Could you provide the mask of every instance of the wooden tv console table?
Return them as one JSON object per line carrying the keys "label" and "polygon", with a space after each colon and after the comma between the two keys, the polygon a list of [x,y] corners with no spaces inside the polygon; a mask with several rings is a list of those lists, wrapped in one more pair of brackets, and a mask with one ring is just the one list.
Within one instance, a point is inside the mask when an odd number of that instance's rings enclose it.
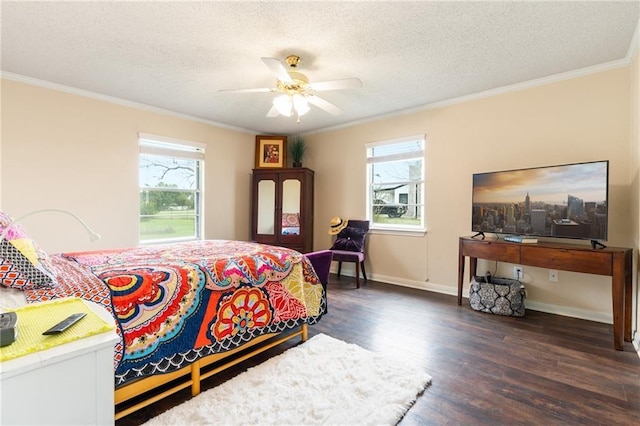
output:
{"label": "wooden tv console table", "polygon": [[534,244],[522,244],[493,239],[474,239],[470,237],[459,237],[458,282],[458,305],[462,305],[462,294],[465,263],[465,255],[470,258],[469,282],[476,272],[478,258],[505,262],[514,264],[608,276],[612,276],[612,293],[614,349],[623,350],[624,341],[631,342],[632,267],[632,249],[610,247],[599,249],[593,249],[589,246],[546,242],[541,242]]}

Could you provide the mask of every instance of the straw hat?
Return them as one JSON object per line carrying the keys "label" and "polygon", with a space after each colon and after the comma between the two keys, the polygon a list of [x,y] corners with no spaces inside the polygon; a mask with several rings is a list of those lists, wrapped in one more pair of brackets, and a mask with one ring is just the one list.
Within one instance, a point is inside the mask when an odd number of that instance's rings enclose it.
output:
{"label": "straw hat", "polygon": [[344,220],[339,217],[336,216],[331,219],[330,224],[329,235],[336,235],[347,226],[347,220]]}

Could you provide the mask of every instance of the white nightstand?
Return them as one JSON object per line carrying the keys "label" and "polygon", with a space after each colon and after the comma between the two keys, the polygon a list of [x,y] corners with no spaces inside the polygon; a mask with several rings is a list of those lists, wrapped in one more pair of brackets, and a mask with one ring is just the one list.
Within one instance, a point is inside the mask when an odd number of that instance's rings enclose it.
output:
{"label": "white nightstand", "polygon": [[[0,363],[0,425],[108,425],[114,423],[114,346],[118,339],[116,330],[87,337],[49,349],[6,361]],[[100,317],[113,325],[114,321],[110,314],[101,306],[87,302]]]}

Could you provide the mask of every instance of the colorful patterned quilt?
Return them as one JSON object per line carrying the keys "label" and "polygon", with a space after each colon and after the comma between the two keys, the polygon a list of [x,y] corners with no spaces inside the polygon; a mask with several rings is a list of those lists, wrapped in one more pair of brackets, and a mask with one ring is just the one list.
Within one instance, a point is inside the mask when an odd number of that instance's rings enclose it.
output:
{"label": "colorful patterned quilt", "polygon": [[201,357],[235,348],[260,335],[292,329],[304,323],[315,324],[326,311],[326,295],[309,260],[298,252],[285,248],[238,241],[209,240],[124,249],[60,254],[50,256],[60,278],[58,287],[24,291],[29,302],[43,301],[61,297],[74,296],[102,304],[117,320],[121,340],[115,351],[116,386],[120,386],[133,379],[176,370]]}

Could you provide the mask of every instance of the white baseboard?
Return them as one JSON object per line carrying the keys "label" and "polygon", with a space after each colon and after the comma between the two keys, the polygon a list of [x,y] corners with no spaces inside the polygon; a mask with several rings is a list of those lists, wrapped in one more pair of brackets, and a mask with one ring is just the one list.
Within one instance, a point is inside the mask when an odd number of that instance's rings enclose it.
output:
{"label": "white baseboard", "polygon": [[587,320],[609,324],[613,324],[613,317],[612,313],[587,310],[557,305],[541,303],[536,301],[526,300],[526,307],[536,311],[539,311],[554,314]]}
{"label": "white baseboard", "polygon": [[[600,312],[538,302],[527,299],[526,304],[527,309],[570,317],[582,319],[609,324],[613,324],[613,315],[609,312]],[[457,296],[457,288],[436,283],[401,279],[394,277],[374,274],[367,277],[375,281],[396,285],[439,293]],[[343,268],[342,275],[353,277],[355,276],[355,271],[345,270]],[[463,297],[468,298],[468,288],[463,288]],[[337,269],[331,268],[331,273],[337,273]]]}
{"label": "white baseboard", "polygon": [[[373,274],[375,275],[368,275],[368,278],[372,280],[384,283],[396,285],[423,290],[432,291],[438,293],[453,295],[457,295],[457,289],[448,286],[426,282],[422,282],[418,281],[401,279],[394,277]],[[347,270],[342,269],[341,275],[355,278],[355,271]],[[331,268],[330,272],[336,274],[337,274],[337,268]]]}
{"label": "white baseboard", "polygon": [[640,357],[640,333],[636,332],[634,332],[634,337],[632,340],[633,345],[639,357]]}

